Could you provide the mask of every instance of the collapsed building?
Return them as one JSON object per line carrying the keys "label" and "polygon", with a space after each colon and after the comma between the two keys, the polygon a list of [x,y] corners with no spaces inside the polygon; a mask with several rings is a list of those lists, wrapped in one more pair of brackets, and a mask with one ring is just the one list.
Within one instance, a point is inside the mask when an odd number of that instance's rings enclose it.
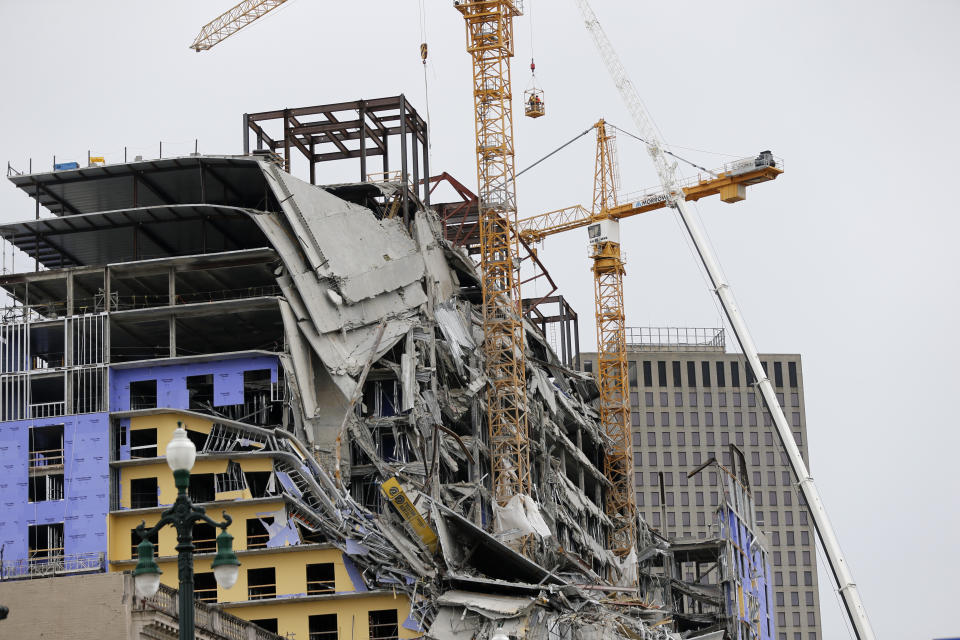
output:
{"label": "collapsed building", "polygon": [[[476,198],[447,175],[463,202],[432,204],[425,123],[402,97],[245,115],[245,134],[254,133],[258,147],[239,156],[196,155],[10,176],[13,183],[36,201],[36,219],[0,227],[0,235],[34,260],[35,270],[0,277],[10,300],[0,327],[0,435],[6,515],[0,523],[5,577],[131,569],[130,525],[173,501],[158,470],[166,425],[185,422],[210,479],[190,488],[195,500],[250,514],[240,561],[259,567],[266,553],[301,548],[342,569],[346,578],[313,579],[330,587],[281,593],[275,568],[273,584],[248,576],[245,601],[272,598],[285,605],[343,593],[344,600],[391,594],[407,603],[391,618],[367,606],[367,637],[492,638],[589,638],[772,637],[756,629],[767,571],[751,537],[745,556],[727,555],[743,538],[720,535],[713,548],[726,583],[741,587],[739,600],[684,576],[684,566],[706,562],[689,547],[676,547],[640,522],[637,554],[621,561],[607,547],[611,523],[604,511],[603,450],[610,445],[598,421],[595,379],[576,369],[576,315],[555,291],[527,303],[524,323],[532,493],[500,506],[491,499],[479,279],[470,253],[476,241]],[[317,187],[316,162],[359,157],[361,181]],[[213,588],[212,598],[234,615],[263,621],[265,613]],[[309,158],[309,182],[291,175],[291,149]],[[342,620],[315,632],[310,611],[309,638],[332,640],[343,628]],[[401,172],[389,171],[390,138],[400,137]],[[742,584],[751,582],[756,606],[744,608]],[[383,157],[383,171],[368,175],[367,157]],[[739,490],[736,514],[751,509]],[[269,132],[269,121],[283,121],[279,137]],[[175,570],[164,573],[164,581],[175,586]]]}

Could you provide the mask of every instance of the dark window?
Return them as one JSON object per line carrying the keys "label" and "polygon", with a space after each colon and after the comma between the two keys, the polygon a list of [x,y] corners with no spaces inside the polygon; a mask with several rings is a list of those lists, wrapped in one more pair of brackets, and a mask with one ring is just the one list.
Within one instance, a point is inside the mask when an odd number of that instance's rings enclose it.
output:
{"label": "dark window", "polygon": [[716,363],[716,378],[718,387],[726,387],[725,370],[724,364],[721,360]]}
{"label": "dark window", "polygon": [[188,493],[192,501],[200,503],[211,502],[215,500],[215,485],[214,474],[191,474]]}
{"label": "dark window", "polygon": [[702,383],[704,387],[708,387],[712,386],[711,381],[710,362],[705,361],[701,363]]}
{"label": "dark window", "polygon": [[739,363],[737,362],[730,362],[731,383],[733,387],[740,387]]}
{"label": "dark window", "polygon": [[276,572],[274,567],[267,567],[269,568],[247,569],[248,595],[248,600],[254,600],[272,598],[276,597]]}
{"label": "dark window", "polygon": [[189,410],[212,410],[214,398],[214,381],[213,374],[202,375],[188,376],[186,382],[189,399]]}
{"label": "dark window", "polygon": [[798,387],[797,367],[795,362],[788,362],[788,379],[790,387]]}
{"label": "dark window", "polygon": [[653,383],[652,382],[652,365],[651,361],[642,361],[643,378],[643,382],[645,387],[651,387]]}
{"label": "dark window", "polygon": [[271,633],[278,634],[278,618],[268,618],[266,619],[254,619],[250,620],[250,622]]}
{"label": "dark window", "polygon": [[593,373],[593,364],[592,360],[585,360],[583,363],[584,368],[583,370],[588,373]]}
{"label": "dark window", "polygon": [[691,361],[687,361],[687,385],[691,387],[695,387],[697,386],[695,362]]}
{"label": "dark window", "polygon": [[193,527],[193,542],[196,553],[211,553],[216,551],[216,543],[217,531],[216,527],[204,522],[196,522]]}
{"label": "dark window", "polygon": [[157,457],[158,453],[157,448],[157,431],[154,427],[153,429],[137,429],[131,430],[130,437],[130,446],[131,458],[150,458]]}
{"label": "dark window", "polygon": [[783,387],[783,380],[782,363],[778,361],[774,363],[774,369],[775,387]]}
{"label": "dark window", "polygon": [[369,634],[370,640],[396,640],[398,636],[397,610],[393,609],[386,610],[369,611]]}
{"label": "dark window", "polygon": [[337,614],[326,614],[324,615],[315,615],[309,616],[309,640],[338,640]]}
{"label": "dark window", "polygon": [[158,483],[156,477],[132,479],[130,483],[130,505],[132,509],[154,507],[158,506]]}
{"label": "dark window", "polygon": [[672,361],[672,369],[673,387],[682,387],[681,370],[681,363],[678,361]]}
{"label": "dark window", "polygon": [[[131,532],[131,558],[136,559],[138,556],[138,546],[143,540],[137,532],[135,528]],[[159,554],[159,549],[158,538],[159,532],[155,532],[147,538],[153,545],[153,556],[156,558]]]}
{"label": "dark window", "polygon": [[628,361],[628,383],[630,387],[638,387],[637,378],[637,370],[635,361]]}
{"label": "dark window", "polygon": [[64,499],[64,476],[61,472],[60,474],[47,474],[31,476],[29,479],[28,498],[29,502],[55,501]]}
{"label": "dark window", "polygon": [[659,386],[663,387],[667,386],[667,380],[666,361],[657,361],[658,373],[658,382]]}
{"label": "dark window", "polygon": [[213,603],[217,603],[217,584],[213,572],[207,572],[195,573],[194,578],[194,589],[195,599],[202,602]]}
{"label": "dark window", "polygon": [[248,518],[246,521],[246,539],[247,549],[255,549],[266,548],[269,535],[266,527],[264,523],[273,524],[273,517],[266,517],[264,518]]}
{"label": "dark window", "polygon": [[157,408],[157,380],[149,380],[135,381],[130,383],[130,410]]}
{"label": "dark window", "polygon": [[263,497],[267,495],[267,488],[272,472],[267,471],[261,472],[245,472],[246,482],[253,498]]}
{"label": "dark window", "polygon": [[29,559],[34,560],[58,558],[64,556],[64,526],[62,522],[55,524],[30,525],[28,529]]}
{"label": "dark window", "polygon": [[307,595],[313,595],[335,592],[335,571],[333,563],[306,564],[306,577]]}
{"label": "dark window", "polygon": [[29,432],[30,441],[29,446],[29,469],[34,470],[45,470],[64,467],[64,425],[55,425],[54,426],[32,427]]}
{"label": "dark window", "polygon": [[747,386],[751,386],[755,384],[756,380],[752,369],[749,365],[745,367],[746,371],[746,382]]}

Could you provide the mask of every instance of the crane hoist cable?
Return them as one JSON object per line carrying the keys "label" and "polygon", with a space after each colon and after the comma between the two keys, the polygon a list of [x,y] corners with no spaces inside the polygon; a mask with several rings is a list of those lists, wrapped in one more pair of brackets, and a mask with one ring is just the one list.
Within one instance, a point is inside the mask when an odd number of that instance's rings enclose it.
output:
{"label": "crane hoist cable", "polygon": [[[426,115],[426,120],[429,128],[430,121],[429,90],[427,66],[428,52],[426,17],[426,13],[424,0],[420,0],[419,4],[420,12],[420,21],[421,43],[419,49],[423,69]],[[428,136],[427,143],[428,146],[427,151],[432,147],[432,136]]]}
{"label": "crane hoist cable", "polygon": [[577,140],[591,132],[596,127],[592,126],[559,147],[549,153],[516,174],[514,178],[518,177],[557,153]]}
{"label": "crane hoist cable", "polygon": [[[716,173],[691,161],[684,158],[666,149],[662,149],[664,153],[673,157],[697,169],[705,172],[716,178],[719,177]],[[607,124],[612,128],[649,146],[651,145],[651,143],[639,136],[614,125],[607,122]]]}

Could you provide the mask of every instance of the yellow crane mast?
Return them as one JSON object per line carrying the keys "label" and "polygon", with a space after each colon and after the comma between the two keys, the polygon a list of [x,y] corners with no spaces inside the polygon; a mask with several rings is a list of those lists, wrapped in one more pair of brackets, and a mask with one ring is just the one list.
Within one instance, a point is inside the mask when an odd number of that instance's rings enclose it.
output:
{"label": "yellow crane mast", "polygon": [[516,210],[512,98],[510,60],[514,54],[513,19],[522,14],[519,3],[512,0],[464,0],[454,3],[465,19],[468,52],[472,57],[478,188],[485,368],[488,384],[486,398],[494,501],[503,506],[512,496],[530,493],[530,468],[523,329],[520,291],[516,270],[519,240],[515,232]]}
{"label": "yellow crane mast", "polygon": [[[598,234],[592,244],[598,359],[598,384],[600,392],[600,415],[602,425],[611,442],[604,452],[604,472],[613,487],[606,493],[605,510],[613,525],[608,546],[620,557],[626,557],[636,546],[636,510],[634,493],[632,489],[633,465],[631,453],[631,430],[623,296],[623,278],[625,271],[619,240]],[[602,119],[595,125],[597,132],[593,210],[598,213],[617,208],[617,168],[614,156],[613,134],[608,132]]]}
{"label": "yellow crane mast", "polygon": [[[609,542],[610,548],[621,557],[626,557],[635,546],[636,528],[636,510],[632,479],[631,433],[623,290],[625,267],[619,236],[619,220],[668,206],[669,199],[660,191],[651,191],[626,204],[618,204],[618,169],[615,157],[614,137],[602,119],[593,126],[597,132],[597,143],[592,210],[576,205],[518,220],[517,227],[521,238],[528,243],[542,241],[548,236],[587,226],[590,243],[594,281],[601,422],[612,444],[605,452],[605,475],[612,485],[605,501],[605,510],[614,525]],[[736,202],[744,199],[746,186],[774,179],[783,172],[769,152],[765,151],[756,157],[739,160],[681,188],[685,200],[694,200],[718,194],[724,202]]]}

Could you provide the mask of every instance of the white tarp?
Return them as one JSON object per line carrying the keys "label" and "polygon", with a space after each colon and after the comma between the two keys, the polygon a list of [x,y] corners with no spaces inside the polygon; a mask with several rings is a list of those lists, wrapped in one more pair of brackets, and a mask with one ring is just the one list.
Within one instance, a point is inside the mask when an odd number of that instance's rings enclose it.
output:
{"label": "white tarp", "polygon": [[518,539],[531,534],[536,534],[541,538],[545,538],[551,535],[549,527],[543,518],[535,501],[529,496],[519,494],[513,496],[504,507],[494,506],[496,530],[502,540],[509,541]]}

